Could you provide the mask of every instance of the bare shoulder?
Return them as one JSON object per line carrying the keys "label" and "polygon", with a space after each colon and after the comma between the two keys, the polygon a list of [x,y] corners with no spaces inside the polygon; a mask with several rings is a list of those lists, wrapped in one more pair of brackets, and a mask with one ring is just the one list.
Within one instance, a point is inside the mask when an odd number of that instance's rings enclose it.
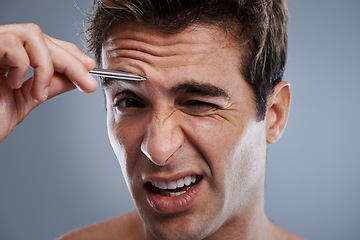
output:
{"label": "bare shoulder", "polygon": [[300,236],[288,231],[287,231],[283,234],[283,238],[280,239],[289,240],[306,240],[306,239]]}
{"label": "bare shoulder", "polygon": [[110,240],[115,239],[122,239],[137,240],[142,238],[143,226],[136,210],[128,213],[99,223],[82,228],[76,230],[62,236],[57,240],[85,240],[106,239]]}
{"label": "bare shoulder", "polygon": [[272,232],[273,234],[271,239],[284,240],[306,240],[306,239],[291,232],[273,223],[272,224],[273,230]]}

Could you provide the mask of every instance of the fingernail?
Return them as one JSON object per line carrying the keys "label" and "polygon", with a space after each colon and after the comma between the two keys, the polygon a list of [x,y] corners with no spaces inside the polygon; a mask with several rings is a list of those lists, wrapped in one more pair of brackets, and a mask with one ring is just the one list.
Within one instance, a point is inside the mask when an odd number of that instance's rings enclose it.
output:
{"label": "fingernail", "polygon": [[23,82],[19,82],[15,88],[18,89],[21,87]]}
{"label": "fingernail", "polygon": [[47,98],[48,98],[49,92],[49,87],[47,87],[44,91],[44,97]]}
{"label": "fingernail", "polygon": [[76,88],[82,92],[84,92],[84,90],[79,87],[76,83],[72,83],[76,86]]}

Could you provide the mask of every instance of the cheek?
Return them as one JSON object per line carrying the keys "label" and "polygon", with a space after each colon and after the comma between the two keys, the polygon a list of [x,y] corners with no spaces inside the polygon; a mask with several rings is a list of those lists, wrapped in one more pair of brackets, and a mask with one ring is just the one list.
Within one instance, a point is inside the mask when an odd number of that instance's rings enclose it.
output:
{"label": "cheek", "polygon": [[192,130],[190,139],[195,146],[201,153],[208,162],[209,166],[215,169],[219,168],[224,168],[224,163],[228,161],[241,137],[243,126],[236,126],[230,122],[226,121],[222,118],[218,116],[214,116],[206,119],[197,120],[193,120],[189,128]]}
{"label": "cheek", "polygon": [[[141,139],[141,131],[135,126],[128,126],[124,123],[119,123],[111,112],[108,108],[107,120],[108,134],[111,145],[118,160],[122,170],[124,176],[128,182],[130,176],[132,176],[133,168],[134,170],[135,161],[138,157],[139,152],[136,149],[140,149],[141,141],[138,139]],[[135,128],[138,131],[134,131]]]}
{"label": "cheek", "polygon": [[187,135],[192,148],[199,152],[207,166],[203,168],[204,169],[204,176],[208,181],[211,187],[211,191],[219,198],[216,198],[217,204],[224,205],[226,201],[227,195],[230,191],[228,191],[227,187],[234,188],[233,183],[229,187],[229,183],[238,177],[237,170],[242,163],[238,161],[237,154],[238,144],[242,134],[242,126],[235,126],[230,122],[226,121],[220,116],[208,117],[210,118],[193,119],[188,125],[191,130]]}
{"label": "cheek", "polygon": [[228,182],[233,182],[227,186],[233,186],[233,189],[227,189],[233,193],[234,197],[239,196],[243,196],[244,200],[250,198],[252,194],[257,192],[263,185],[263,181],[265,177],[266,155],[266,147],[265,128],[263,127],[263,123],[253,123],[245,128],[241,138],[239,138],[230,157],[226,176]]}
{"label": "cheek", "polygon": [[225,121],[221,118],[212,119],[205,121],[198,122],[194,121],[191,128],[197,130],[193,132],[193,143],[205,158],[210,169],[211,174],[211,178],[219,189],[225,189],[225,192],[232,192],[236,189],[240,189],[240,191],[247,190],[253,187],[256,182],[263,177],[264,171],[266,154],[266,145],[264,127],[264,123],[244,120],[232,121]]}
{"label": "cheek", "polygon": [[120,165],[124,176],[127,180],[127,174],[125,170],[126,168],[126,164],[127,154],[125,148],[123,139],[119,138],[118,132],[116,128],[113,123],[113,119],[109,119],[109,115],[107,121],[108,134],[111,145]]}

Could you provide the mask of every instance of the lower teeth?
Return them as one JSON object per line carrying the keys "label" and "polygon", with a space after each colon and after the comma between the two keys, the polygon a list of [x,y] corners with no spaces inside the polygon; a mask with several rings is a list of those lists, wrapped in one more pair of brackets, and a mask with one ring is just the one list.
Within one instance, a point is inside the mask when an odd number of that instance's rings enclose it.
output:
{"label": "lower teeth", "polygon": [[176,192],[171,192],[163,190],[161,190],[160,193],[162,196],[173,197],[175,197],[183,194],[187,192],[186,191]]}

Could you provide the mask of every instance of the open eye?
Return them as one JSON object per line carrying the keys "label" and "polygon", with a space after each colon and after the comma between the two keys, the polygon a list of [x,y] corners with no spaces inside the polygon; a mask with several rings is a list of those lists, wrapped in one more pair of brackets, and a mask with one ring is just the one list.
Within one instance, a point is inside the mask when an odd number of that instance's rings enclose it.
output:
{"label": "open eye", "polygon": [[184,112],[191,115],[203,115],[210,114],[214,111],[221,108],[217,105],[212,103],[200,101],[198,100],[189,100],[180,105],[180,109]]}
{"label": "open eye", "polygon": [[119,108],[119,109],[130,108],[142,108],[146,106],[143,103],[137,99],[129,97],[125,97],[120,99],[115,102],[115,106]]}
{"label": "open eye", "polygon": [[133,92],[129,91],[125,90],[127,91],[122,91],[116,94],[113,100],[114,105],[113,105],[117,110],[118,111],[125,113],[135,113],[134,111],[141,109],[146,107],[146,103],[143,100],[143,99]]}

